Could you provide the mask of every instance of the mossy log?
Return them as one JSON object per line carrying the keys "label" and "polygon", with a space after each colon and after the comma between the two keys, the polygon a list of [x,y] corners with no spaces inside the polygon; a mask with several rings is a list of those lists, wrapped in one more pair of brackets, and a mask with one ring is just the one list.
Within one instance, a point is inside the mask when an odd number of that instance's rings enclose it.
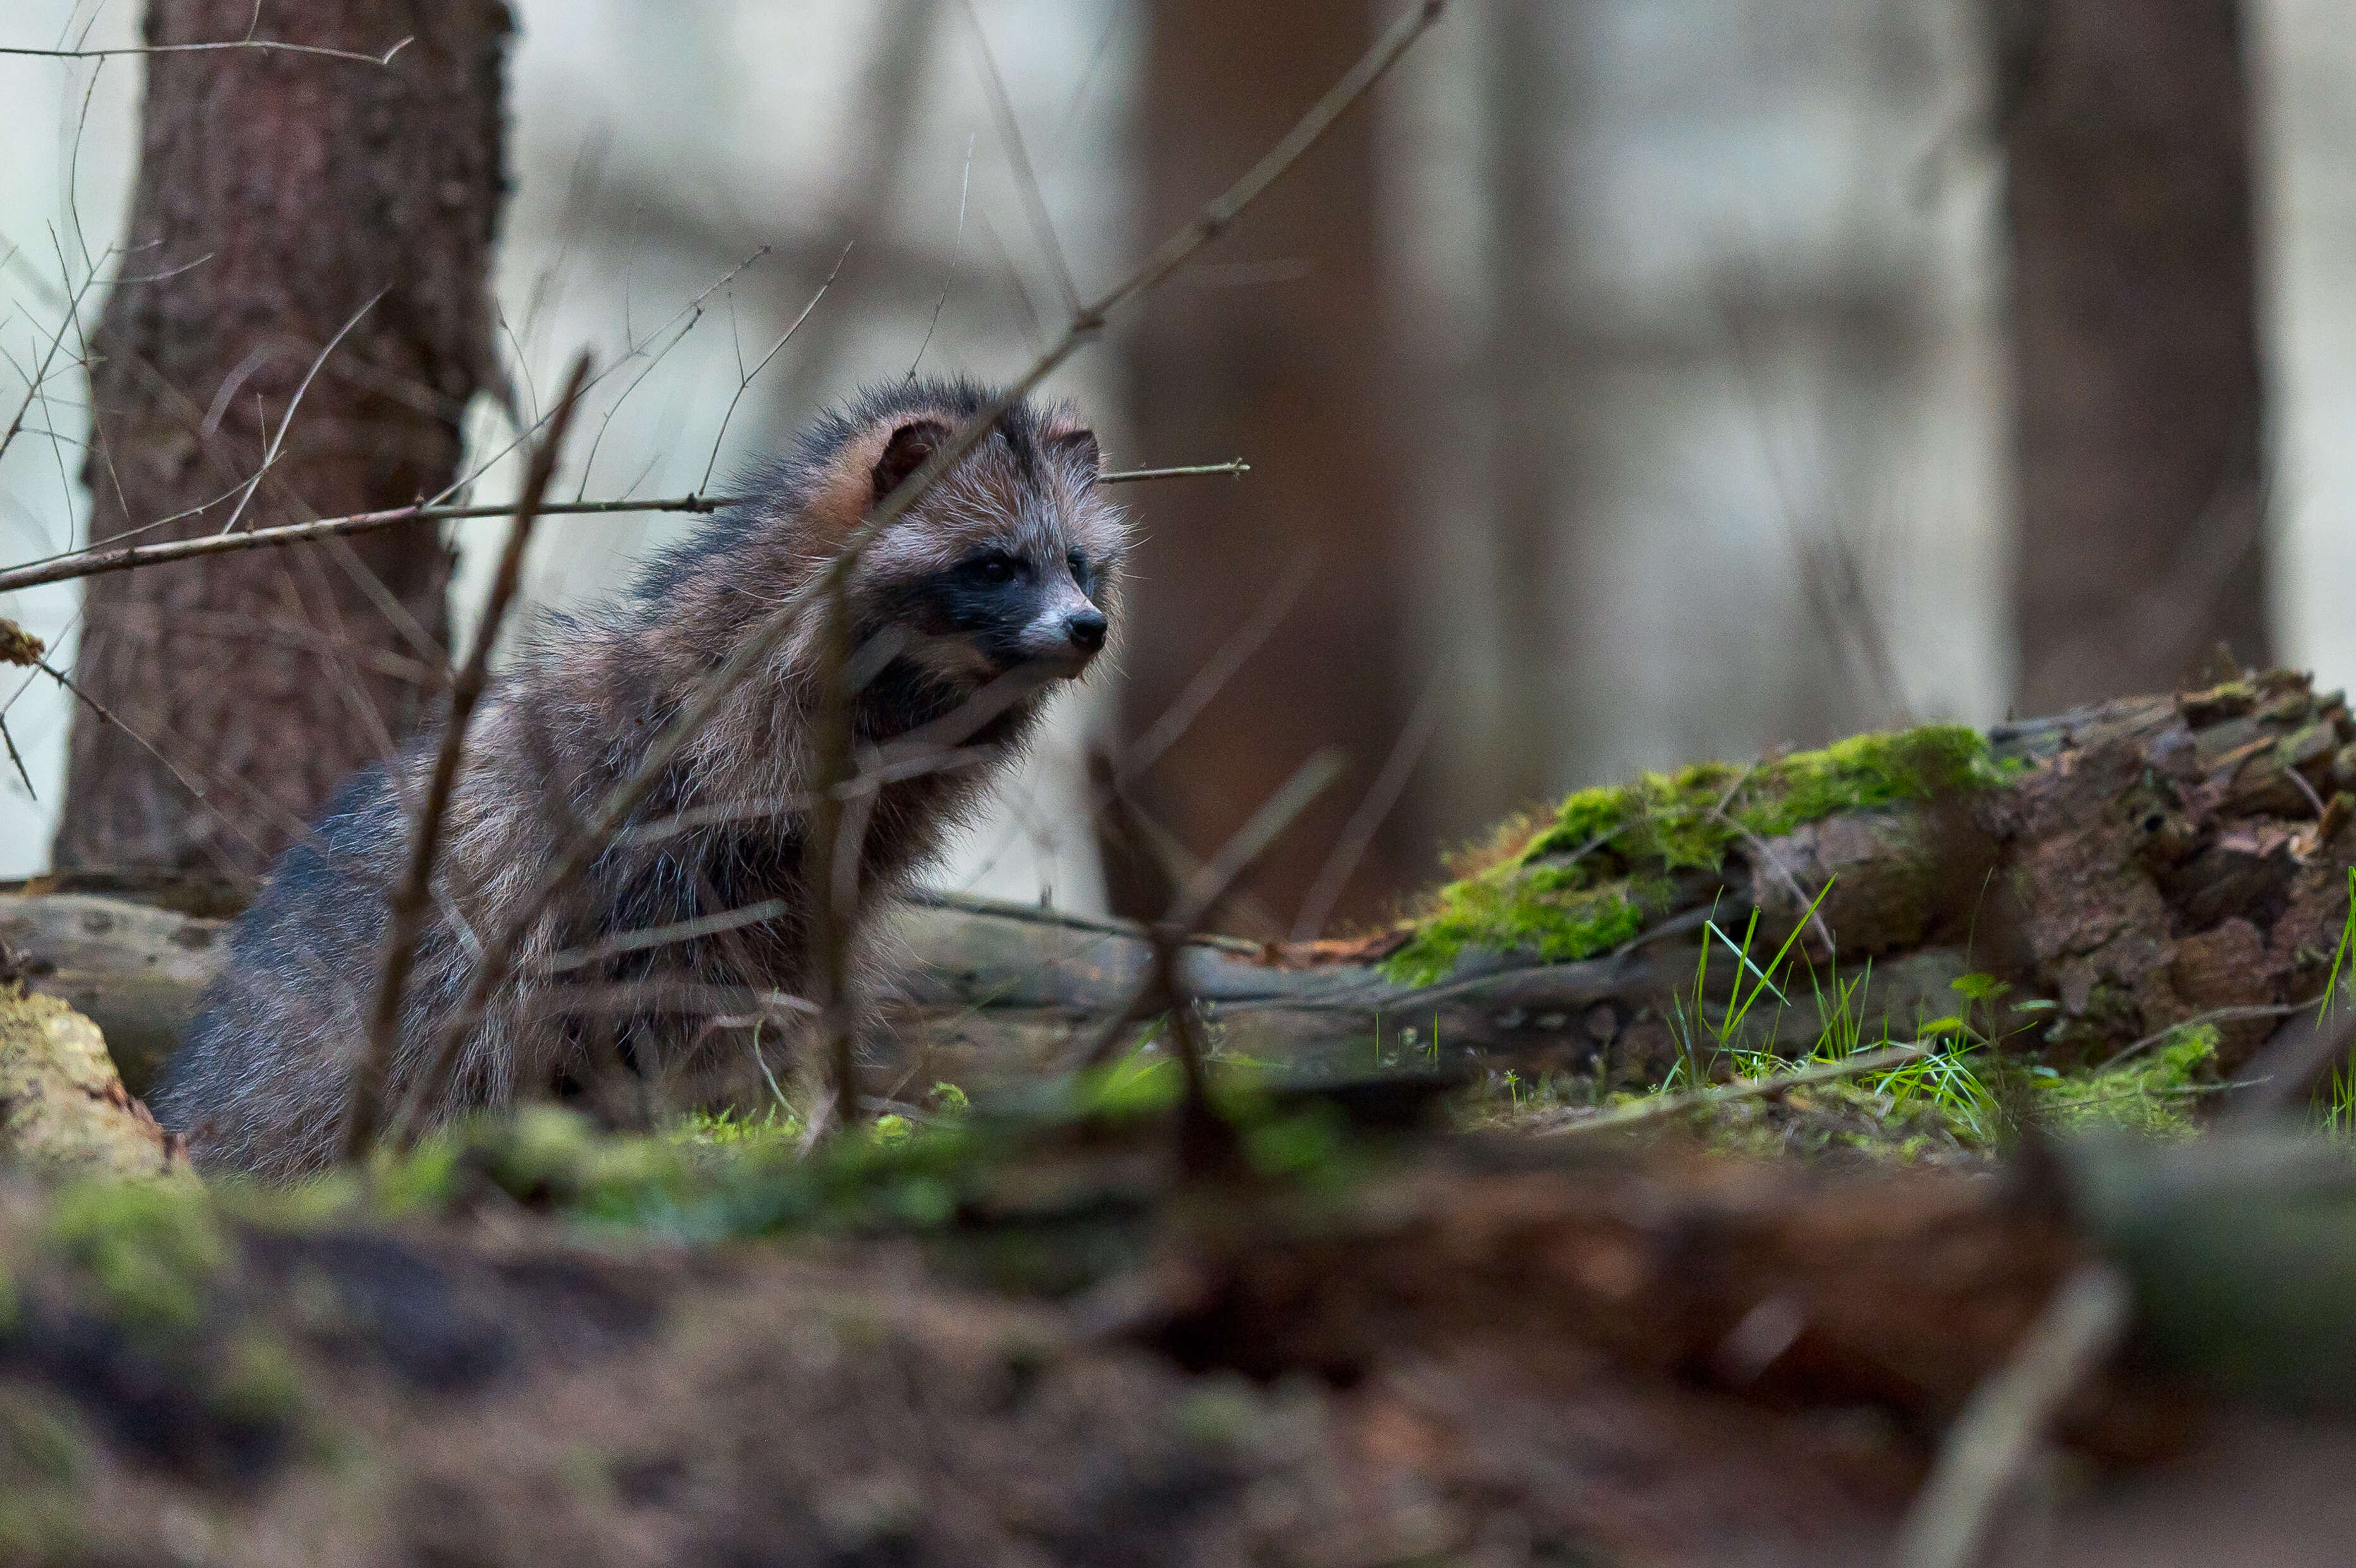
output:
{"label": "mossy log", "polygon": [[54,997],[24,994],[11,983],[0,979],[0,1166],[53,1176],[149,1176],[187,1174],[177,1144],[125,1089],[97,1026]]}
{"label": "mossy log", "polygon": [[[1871,736],[1742,767],[1714,763],[1571,797],[1551,819],[1516,821],[1398,928],[1355,940],[1274,948],[1212,939],[1189,947],[1187,981],[1229,1047],[1321,1073],[1473,1060],[1592,1074],[1612,1085],[1655,1080],[1677,1056],[1672,1017],[1721,1002],[1739,964],[1722,942],[1705,972],[1700,952],[1709,924],[1769,957],[1787,940],[1811,967],[1780,975],[1788,1005],[1753,1014],[1783,1044],[1810,1044],[1826,1026],[1817,999],[1850,993],[1850,1024],[1867,1041],[1958,1011],[1957,979],[1985,972],[2011,988],[1987,1030],[2058,1067],[2083,1065],[2193,1019],[2218,1024],[2222,1069],[2246,1060],[2280,1020],[2319,995],[2346,928],[2356,833],[2356,728],[2342,697],[2317,695],[2302,674],[2276,671],[2194,693],[2128,699],[1976,734],[1949,727]],[[1076,1036],[1126,998],[1150,958],[1133,929],[944,896],[914,903],[898,921],[898,960],[870,1043],[883,1082],[980,1084],[1067,1061]],[[39,986],[101,1022],[134,1089],[143,1088],[219,957],[220,922],[81,894],[0,896],[0,939],[25,956]]]}

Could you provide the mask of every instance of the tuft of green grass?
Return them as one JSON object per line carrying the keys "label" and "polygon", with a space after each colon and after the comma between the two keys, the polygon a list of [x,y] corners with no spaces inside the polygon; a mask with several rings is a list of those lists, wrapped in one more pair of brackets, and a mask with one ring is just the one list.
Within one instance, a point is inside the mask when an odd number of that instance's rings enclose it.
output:
{"label": "tuft of green grass", "polygon": [[[2005,1044],[2051,1003],[2010,1000],[2011,987],[1989,973],[1970,973],[1952,981],[1956,1010],[1938,1017],[1918,1017],[1905,1038],[1928,1048],[1914,1059],[1847,1079],[1804,1084],[1771,1097],[1724,1101],[1695,1111],[1695,1122],[1713,1145],[1761,1155],[1848,1153],[1904,1162],[1967,1160],[1997,1148],[2018,1113],[2061,1133],[2110,1126],[2168,1138],[2190,1135],[2198,1099],[2214,1089],[2211,1066],[2220,1037],[2212,1026],[2179,1028],[2147,1057],[2099,1072],[2066,1074],[2038,1065],[2015,1075],[2020,1090],[2009,1099],[1996,1092],[1989,1077]],[[1895,1044],[1886,1015],[1871,1037],[1866,1027],[1872,967],[1823,982],[1788,941],[1764,961],[1753,957],[1756,919],[1739,937],[1708,921],[1690,994],[1679,994],[1671,1010],[1683,1054],[1665,1081],[1641,1093],[1613,1097],[1612,1105],[1631,1105],[1718,1079],[1769,1080]],[[1533,1093],[1506,1074],[1503,1106],[1494,1093],[1473,1114],[1490,1124],[1511,1126],[1534,1114],[1551,1122],[1573,1097],[1551,1079]],[[1809,1048],[1787,1057],[1772,1044],[1777,1031],[1747,1019],[1758,1008],[1782,1013],[1814,999],[1816,1036]],[[2356,1068],[2339,1078],[2329,1125],[2356,1136]],[[1725,1002],[1708,1002],[1706,988],[1714,952],[1737,967]]]}
{"label": "tuft of green grass", "polygon": [[[2330,970],[2319,1002],[2317,1023],[2320,1026],[2335,1002],[2340,1000],[2342,978],[2351,958],[2356,956],[2356,865],[2348,870],[2349,908],[2343,921],[2343,928],[2333,954]],[[2356,973],[2350,973],[2349,980],[2351,989],[2356,989]]]}
{"label": "tuft of green grass", "polygon": [[[2208,1079],[2220,1036],[2212,1025],[2175,1030],[2151,1055],[2103,1071],[2073,1074],[2031,1065],[2020,1078],[2022,1097],[2008,1102],[1989,1082],[1988,1065],[2006,1038],[2027,1026],[2012,1020],[2040,1011],[2040,1004],[2006,1004],[2009,987],[1988,974],[1966,974],[1951,983],[1963,1005],[1953,1015],[1918,1020],[1910,1037],[1931,1048],[1917,1059],[1849,1079],[1808,1084],[1772,1098],[1722,1103],[1695,1112],[1703,1133],[1716,1146],[1759,1155],[1850,1153],[1882,1160],[1952,1162],[1997,1148],[2017,1112],[2061,1133],[2111,1127],[2170,1140],[2192,1135],[2198,1100],[2217,1087]],[[1735,1004],[1711,1015],[1695,1044],[1702,1061],[1696,1081],[1724,1076],[1764,1080],[1892,1045],[1886,1021],[1878,1038],[1866,1038],[1863,1004],[1870,985],[1870,968],[1814,987],[1821,1028],[1813,1047],[1793,1058],[1739,1041],[1724,1026]],[[2327,1125],[2356,1137],[2356,1071],[2338,1077]],[[1792,987],[1794,964],[1752,964],[1746,945],[1728,940],[1758,992],[1777,982]],[[1643,1093],[1613,1097],[1613,1105],[1627,1105],[1681,1090],[1682,1061],[1666,1082]],[[1566,1102],[1559,1090],[1548,1093],[1544,1112]],[[1493,1110],[1488,1120],[1510,1125],[1513,1119]]]}
{"label": "tuft of green grass", "polygon": [[1966,1147],[1992,1146],[2003,1123],[1999,1105],[1979,1071],[1983,1042],[1968,1035],[1956,1033],[1924,1036],[1935,1048],[1885,1073],[1860,1079],[1858,1087],[1888,1099],[1893,1111],[1902,1114],[1923,1111],[1939,1121]]}
{"label": "tuft of green grass", "polygon": [[2356,1141],[2356,1055],[2351,1055],[2350,1059],[2334,1068],[2317,1108],[2324,1131],[2333,1138]]}
{"label": "tuft of green grass", "polygon": [[[2351,969],[2351,958],[2356,958],[2356,866],[2348,871],[2349,907],[2318,1008],[2316,1026],[2322,1029],[2335,1006],[2348,1005],[2356,988],[2356,969]],[[2335,1137],[2356,1140],[2356,1050],[2346,1060],[2335,1068],[2319,1100],[2318,1110],[2324,1131]]]}
{"label": "tuft of green grass", "polygon": [[[1959,1013],[1916,1021],[1911,1038],[1930,1049],[1913,1060],[1837,1085],[1830,1098],[1847,1101],[1851,1111],[1869,1114],[1878,1112],[1895,1124],[1904,1124],[1909,1137],[1926,1137],[1965,1151],[1992,1148],[2005,1127],[2001,1104],[1981,1072],[1989,1052],[2005,1039],[2001,1001],[2010,987],[1984,973],[1971,973],[1949,983],[1965,1004]],[[1870,965],[1845,982],[1836,973],[1830,993],[1815,985],[1820,1029],[1813,1048],[1796,1062],[1775,1064],[1778,1070],[1841,1060],[1858,1052],[1879,1050],[1894,1044],[1885,1015],[1879,1036],[1866,1040],[1864,1004],[1870,992]]]}
{"label": "tuft of green grass", "polygon": [[1627,785],[1579,790],[1562,802],[1549,822],[1511,820],[1483,846],[1459,859],[1462,875],[1437,892],[1412,939],[1383,964],[1390,977],[1404,983],[1431,983],[1445,976],[1469,950],[1529,953],[1548,961],[1569,961],[1605,952],[1639,934],[1648,920],[1668,912],[1679,870],[1715,870],[1746,833],[1770,839],[1841,811],[1921,800],[2002,783],[2010,776],[1978,733],[1965,726],[1933,725],[1903,732],[1855,736],[1819,751],[1798,753],[1745,768],[1706,762],[1669,773],[1647,773]]}
{"label": "tuft of green grass", "polygon": [[[1987,974],[1969,974],[1950,983],[1962,1004],[1957,1014],[1918,1021],[1907,1039],[1928,1047],[1918,1058],[1843,1079],[1804,1084],[1769,1098],[1721,1101],[1695,1110],[1695,1120],[1712,1144],[1758,1154],[1854,1151],[1877,1158],[1949,1160],[1971,1158],[1994,1147],[2007,1124],[2000,1101],[1982,1077],[1983,1053],[2005,1036],[2005,984]],[[1759,922],[1754,915],[1739,938],[1712,920],[1706,922],[1692,986],[1672,1001],[1670,1024],[1679,1044],[1679,1058],[1663,1081],[1639,1093],[1612,1096],[1601,1109],[1617,1109],[1725,1079],[1770,1080],[1896,1045],[1885,1014],[1872,1036],[1866,1031],[1872,966],[1826,981],[1797,949],[1797,930],[1763,961],[1753,954]],[[1503,1080],[1507,1105],[1497,1105],[1494,1084],[1484,1103],[1470,1108],[1476,1123],[1512,1126],[1533,1112],[1547,1119],[1588,1100],[1552,1078],[1526,1089],[1508,1072]],[[1774,1046],[1785,1011],[1814,1001],[1816,1034],[1810,1047],[1788,1057]],[[1724,1002],[1710,1001],[1708,979],[1715,954],[1735,967]]]}
{"label": "tuft of green grass", "polygon": [[[1799,966],[1792,951],[1808,920],[1804,916],[1763,969],[1751,956],[1761,917],[1754,908],[1739,943],[1712,919],[1706,920],[1691,995],[1672,998],[1672,1027],[1679,1041],[1681,1059],[1661,1088],[1671,1088],[1681,1075],[1695,1088],[1708,1077],[1708,1068],[1720,1058],[1731,1059],[1735,1076],[1748,1078],[1772,1076],[1791,1067],[1768,1047],[1752,1047],[1744,1026],[1762,996],[1773,996],[1778,1018],[1790,999],[1775,979],[1780,971],[1788,985],[1792,970]],[[1717,1006],[1708,1001],[1708,978],[1713,946],[1723,946],[1731,956],[1736,969],[1727,1003]],[[1811,918],[1830,891],[1830,879],[1807,908]]]}

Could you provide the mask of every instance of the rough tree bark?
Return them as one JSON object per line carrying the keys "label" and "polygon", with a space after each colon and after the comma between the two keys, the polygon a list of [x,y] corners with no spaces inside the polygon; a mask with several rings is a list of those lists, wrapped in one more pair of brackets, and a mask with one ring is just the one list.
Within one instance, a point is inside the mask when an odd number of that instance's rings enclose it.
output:
{"label": "rough tree bark", "polygon": [[[447,486],[457,470],[462,410],[494,376],[487,271],[503,178],[500,62],[512,21],[500,0],[318,0],[263,10],[259,37],[378,55],[408,38],[389,65],[248,48],[150,55],[142,151],[127,245],[92,348],[96,439],[86,471],[97,538],[177,518],[144,536],[159,539],[399,505]],[[329,544],[238,554],[91,581],[77,683],[120,722],[79,708],[55,858],[58,868],[164,867],[249,876],[262,870],[342,777],[401,736],[439,671],[450,556],[427,524]],[[152,0],[145,36],[154,46],[240,38],[257,23],[248,0]],[[283,446],[247,502],[246,489],[283,430]],[[349,328],[305,392],[301,388],[323,349]]]}
{"label": "rough tree bark", "polygon": [[[1131,349],[1137,426],[1158,453],[1247,453],[1254,465],[1248,482],[1165,487],[1135,503],[1147,538],[1137,554],[1125,701],[1134,728],[1152,723],[1307,550],[1316,561],[1309,585],[1268,642],[1245,664],[1149,779],[1148,801],[1194,854],[1207,857],[1321,744],[1344,746],[1354,773],[1302,817],[1250,875],[1246,888],[1283,927],[1290,924],[1354,807],[1399,736],[1407,711],[1388,654],[1402,619],[1406,514],[1391,389],[1399,383],[1383,349],[1373,122],[1359,116],[1341,124],[1289,179],[1283,197],[1253,209],[1207,259],[1151,299]],[[1146,101],[1146,231],[1175,226],[1284,131],[1365,46],[1372,22],[1364,5],[1269,5],[1245,0],[1191,0],[1151,6]],[[1412,795],[1371,844],[1337,911],[1345,918],[1373,915],[1415,877]],[[1160,916],[1143,906],[1108,854],[1115,901],[1129,914]]]}
{"label": "rough tree bark", "polygon": [[2269,660],[2263,553],[2262,400],[2256,340],[2248,96],[2236,0],[1992,0],[2010,225],[2015,423],[2021,536],[2014,585],[2021,712],[2048,712],[2124,691],[2168,689],[2222,639],[2245,662]]}

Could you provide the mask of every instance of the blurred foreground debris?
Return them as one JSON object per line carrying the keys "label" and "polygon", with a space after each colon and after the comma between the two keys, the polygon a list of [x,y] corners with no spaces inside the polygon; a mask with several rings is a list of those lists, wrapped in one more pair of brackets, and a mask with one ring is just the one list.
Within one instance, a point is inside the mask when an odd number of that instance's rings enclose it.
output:
{"label": "blurred foreground debris", "polygon": [[2131,1291],[2136,1332],[2125,1358],[2062,1390],[1992,1523],[1998,1543],[2041,1533],[2058,1563],[2327,1562],[2346,1539],[2344,1487],[2297,1494],[2250,1472],[2253,1452],[2309,1476],[2356,1453],[2355,1167],[2337,1147],[2258,1139],[2086,1146],[1987,1176],[1837,1176],[1798,1165],[1363,1126],[1344,1096],[1226,1097],[1245,1158],[1209,1181],[1182,1175],[1168,1072],[1156,1091],[842,1139],[801,1160],[787,1137],[728,1144],[599,1137],[552,1110],[473,1127],[377,1170],[372,1208],[342,1180],[281,1197],[187,1182],[8,1187],[0,1197],[0,1561],[462,1562],[477,1564],[895,1563],[1880,1563],[1949,1424],[2089,1259],[2109,1258]]}

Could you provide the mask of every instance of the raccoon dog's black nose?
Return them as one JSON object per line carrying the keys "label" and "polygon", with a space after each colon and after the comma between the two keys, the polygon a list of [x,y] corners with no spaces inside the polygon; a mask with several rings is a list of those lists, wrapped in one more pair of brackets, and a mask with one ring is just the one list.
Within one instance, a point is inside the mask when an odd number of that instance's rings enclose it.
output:
{"label": "raccoon dog's black nose", "polygon": [[1104,615],[1098,611],[1089,610],[1072,615],[1066,621],[1066,630],[1069,640],[1077,648],[1091,653],[1101,649],[1107,638],[1108,623]]}

